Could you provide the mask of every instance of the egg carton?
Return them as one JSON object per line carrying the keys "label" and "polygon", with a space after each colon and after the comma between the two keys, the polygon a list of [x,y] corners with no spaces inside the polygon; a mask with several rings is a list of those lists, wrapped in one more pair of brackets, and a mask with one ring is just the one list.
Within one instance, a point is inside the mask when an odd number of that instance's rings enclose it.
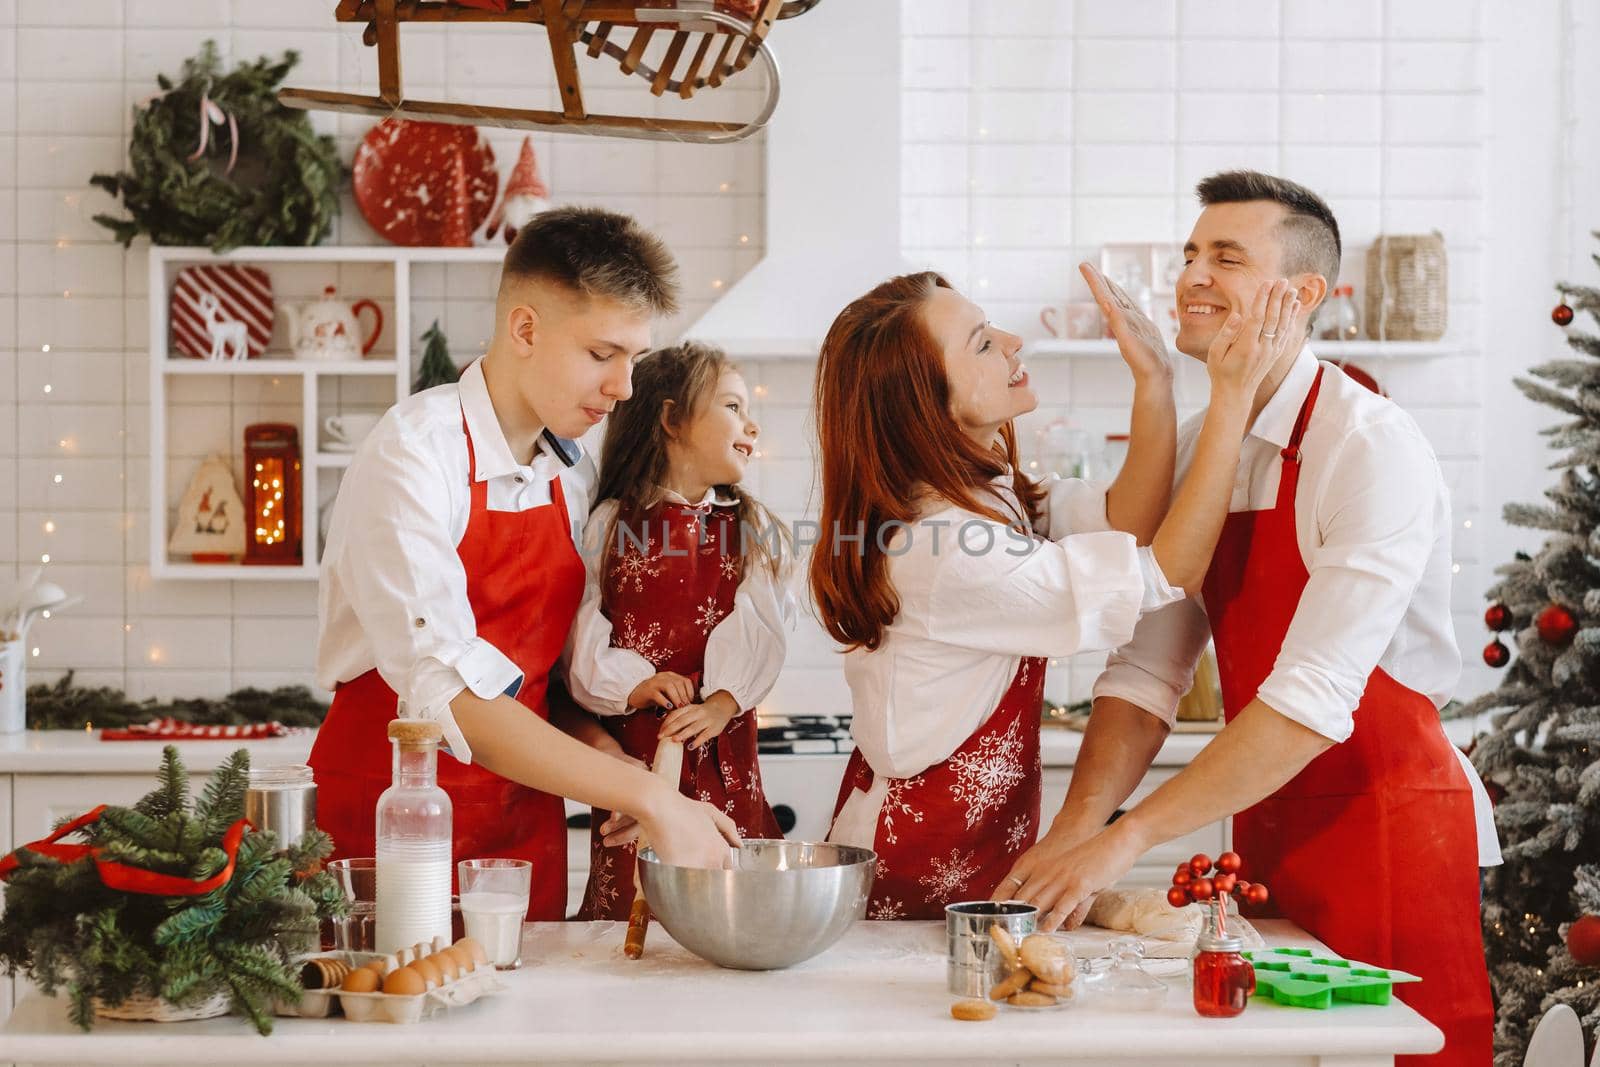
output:
{"label": "egg carton", "polygon": [[[487,994],[505,990],[491,963],[485,962],[440,986],[421,994],[407,995],[347,992],[336,988],[307,990],[297,1004],[278,1003],[277,1014],[310,1018],[325,1018],[332,1015],[335,1005],[353,1022],[413,1023],[444,1008],[464,1006]],[[422,956],[432,954],[420,945],[391,955],[367,952],[321,953],[322,958],[340,959],[358,968],[375,960],[384,960],[383,977]]]}

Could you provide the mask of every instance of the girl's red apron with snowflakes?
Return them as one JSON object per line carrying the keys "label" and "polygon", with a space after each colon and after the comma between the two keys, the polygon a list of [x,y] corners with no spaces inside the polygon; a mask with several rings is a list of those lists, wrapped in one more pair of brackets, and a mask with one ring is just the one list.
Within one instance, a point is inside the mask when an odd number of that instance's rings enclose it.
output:
{"label": "girl's red apron with snowflakes", "polygon": [[[1445,1032],[1445,1050],[1433,1057],[1397,1057],[1398,1064],[1481,1065],[1491,1062],[1492,1009],[1481,936],[1476,835],[1471,790],[1429,698],[1402,685],[1380,668],[1374,670],[1354,714],[1353,735],[1315,758],[1283,788],[1234,817],[1234,843],[1244,859],[1243,877],[1269,885],[1274,908],[1345,957],[1422,975],[1424,982],[1398,990],[1398,996]],[[1325,372],[1320,370],[1283,452],[1280,483],[1274,508],[1228,515],[1202,590],[1216,645],[1225,713],[1229,722],[1251,701],[1272,669],[1309,577],[1295,529],[1301,442]]]}
{"label": "girl's red apron with snowflakes", "polygon": [[[524,674],[515,698],[533,714],[548,721],[548,675],[563,648],[583,593],[585,567],[572,539],[560,478],[550,480],[551,503],[514,513],[488,508],[486,481],[476,480],[473,441],[464,416],[471,506],[466,530],[457,547],[479,636],[501,650]],[[440,757],[437,780],[452,799],[453,858],[505,857],[531,860],[533,873],[527,920],[558,921],[565,917],[566,828],[562,798],[506,779],[478,765]],[[318,824],[333,836],[335,857],[374,855],[376,801],[392,780],[387,724],[397,715],[397,696],[374,668],[338,687],[309,757],[319,791]]]}
{"label": "girl's red apron with snowflakes", "polygon": [[[675,672],[700,682],[708,636],[732,610],[742,571],[737,507],[667,502],[645,511],[626,505],[619,510],[617,528],[607,539],[614,551],[603,576],[602,608],[613,627],[611,645],[636,651],[658,670]],[[715,739],[698,748],[685,748],[680,792],[718,807],[734,820],[742,837],[779,838],[783,837],[762,789],[757,756],[757,727],[753,710],[743,709]],[[611,813],[596,808],[591,829],[591,872],[578,918],[627,920],[632,902],[635,858],[633,845],[605,848],[598,829]],[[648,762],[653,759],[666,710],[651,707],[600,720],[629,756]]]}
{"label": "girl's red apron with snowflakes", "polygon": [[[1023,658],[1011,683],[991,716],[946,760],[909,779],[892,779],[880,812],[873,847],[879,856],[867,915],[868,919],[942,919],[947,903],[988,898],[1019,857],[1035,841],[1040,816],[1041,790],[1040,718],[1045,674],[1044,658]],[[875,775],[857,748],[847,766],[835,808],[835,820],[852,790],[870,791]]]}

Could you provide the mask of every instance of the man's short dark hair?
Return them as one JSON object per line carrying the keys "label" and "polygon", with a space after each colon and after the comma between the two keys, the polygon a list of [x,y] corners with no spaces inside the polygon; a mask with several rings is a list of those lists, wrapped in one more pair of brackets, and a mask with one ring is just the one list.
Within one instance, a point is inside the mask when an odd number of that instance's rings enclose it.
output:
{"label": "man's short dark hair", "polygon": [[595,207],[561,207],[543,211],[519,229],[506,254],[502,271],[502,285],[509,279],[542,278],[588,295],[613,299],[625,305],[660,316],[673,314],[678,308],[677,264],[663,243],[630,216]]}
{"label": "man's short dark hair", "polygon": [[1313,191],[1293,181],[1255,171],[1235,170],[1217,173],[1202,180],[1195,189],[1202,205],[1255,201],[1271,201],[1284,206],[1288,213],[1280,225],[1284,274],[1313,272],[1323,275],[1331,292],[1339,273],[1342,247],[1338,224],[1328,204]]}

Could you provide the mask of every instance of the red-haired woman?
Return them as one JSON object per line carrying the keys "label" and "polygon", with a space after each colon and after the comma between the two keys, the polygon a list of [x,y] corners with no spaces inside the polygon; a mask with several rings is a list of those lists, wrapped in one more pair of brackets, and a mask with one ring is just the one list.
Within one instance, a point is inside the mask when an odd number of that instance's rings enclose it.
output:
{"label": "red-haired woman", "polygon": [[1084,271],[1136,379],[1132,439],[1126,471],[1107,489],[1073,479],[1030,480],[1019,468],[1013,420],[1037,407],[1015,336],[988,323],[983,311],[933,272],[892,278],[845,308],[830,328],[819,357],[816,400],[822,471],[821,535],[810,562],[810,587],[825,628],[847,651],[845,671],[853,696],[855,753],[844,775],[830,840],[876,848],[880,861],[868,917],[936,918],[950,900],[987,898],[1038,832],[1040,719],[1045,659],[1118,646],[1129,639],[1138,617],[1198,589],[1225,518],[1237,459],[1258,384],[1286,345],[1303,341],[1304,319],[1286,282],[1264,285],[1248,314],[1233,313],[1207,359],[1212,399],[1192,472],[1169,504],[1175,432],[1170,370],[1161,336],[1118,289],[1085,265]]}

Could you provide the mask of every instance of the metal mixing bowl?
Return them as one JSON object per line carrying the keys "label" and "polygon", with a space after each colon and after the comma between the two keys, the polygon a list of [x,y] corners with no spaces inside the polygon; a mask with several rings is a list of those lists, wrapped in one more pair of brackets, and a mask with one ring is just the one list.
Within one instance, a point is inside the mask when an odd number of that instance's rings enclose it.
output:
{"label": "metal mixing bowl", "polygon": [[724,967],[754,970],[780,969],[806,960],[829,948],[853,923],[863,918],[875,873],[876,855],[869,849],[825,843],[746,839],[737,853],[737,869],[708,869],[665,865],[647,848],[639,853],[640,878],[653,917],[677,942],[700,957]]}

